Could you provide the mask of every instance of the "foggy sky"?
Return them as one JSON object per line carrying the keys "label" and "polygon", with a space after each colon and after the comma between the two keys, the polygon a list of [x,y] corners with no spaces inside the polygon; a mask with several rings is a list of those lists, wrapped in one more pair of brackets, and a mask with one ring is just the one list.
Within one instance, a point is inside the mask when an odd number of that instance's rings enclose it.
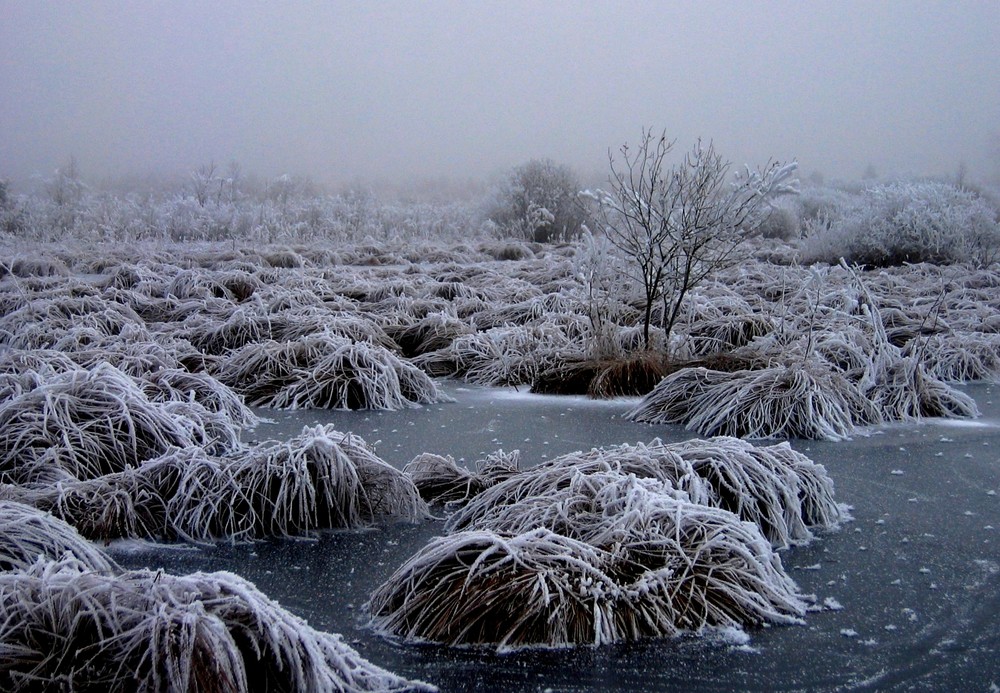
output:
{"label": "foggy sky", "polygon": [[211,160],[223,166],[234,160],[259,175],[304,174],[324,183],[356,179],[481,178],[532,158],[549,157],[585,173],[606,171],[608,149],[636,139],[644,126],[666,131],[682,150],[702,136],[735,163],[798,159],[803,171],[856,180],[869,164],[880,173],[952,175],[963,161],[977,177],[995,174],[1000,136],[1000,2],[844,2],[464,2],[228,2],[220,1],[43,2],[0,0],[0,179],[47,175],[74,156],[85,178],[188,171]]}

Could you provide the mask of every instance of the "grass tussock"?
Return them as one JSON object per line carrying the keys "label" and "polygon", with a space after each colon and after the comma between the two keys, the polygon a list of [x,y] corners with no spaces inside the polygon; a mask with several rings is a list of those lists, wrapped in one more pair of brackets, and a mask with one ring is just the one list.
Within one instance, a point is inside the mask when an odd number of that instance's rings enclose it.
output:
{"label": "grass tussock", "polygon": [[216,375],[219,379],[245,396],[249,404],[285,409],[309,408],[394,410],[447,400],[430,378],[416,367],[381,347],[332,335],[319,335],[285,343],[269,341],[251,344],[226,356]]}
{"label": "grass tussock", "polygon": [[[57,560],[69,555],[83,567],[91,571],[109,573],[116,569],[114,562],[77,532],[72,526],[50,514],[24,504],[6,499],[12,487],[0,486],[0,573],[27,570],[39,560]],[[0,643],[0,654],[3,647]],[[0,636],[4,630],[0,628]]]}
{"label": "grass tussock", "polygon": [[44,481],[47,467],[57,479],[61,473],[80,479],[92,478],[134,467],[175,447],[199,445],[219,451],[238,447],[238,431],[225,416],[211,412],[195,402],[151,402],[135,381],[110,365],[100,365],[91,370],[75,370],[48,376],[44,383],[0,404],[0,482],[23,484]]}
{"label": "grass tussock", "polygon": [[453,458],[427,453],[419,455],[404,467],[403,472],[411,479],[423,498],[429,503],[457,507],[462,505],[492,486],[517,474],[519,463],[519,453],[515,451],[510,453],[498,452],[476,462],[476,471],[472,471],[457,464]]}
{"label": "grass tussock", "polygon": [[824,469],[785,444],[759,448],[731,437],[704,441],[614,447],[570,454],[489,483],[443,458],[415,460],[422,486],[463,506],[445,523],[448,534],[431,541],[374,592],[368,605],[376,629],[408,640],[508,649],[614,643],[703,631],[707,628],[799,623],[809,603],[785,572],[776,550],[810,540],[815,529],[834,527],[844,519],[845,509],[833,500],[833,486]]}
{"label": "grass tussock", "polygon": [[844,508],[834,501],[833,483],[823,467],[794,451],[785,443],[769,446],[756,446],[736,438],[718,437],[667,444],[654,439],[651,443],[600,448],[561,456],[489,486],[448,519],[445,527],[450,531],[499,526],[495,518],[507,512],[515,512],[526,502],[552,503],[552,495],[561,493],[579,475],[621,474],[656,480],[670,488],[675,497],[691,502],[725,509],[756,525],[777,549],[810,541],[814,530],[834,528],[845,518]]}
{"label": "grass tussock", "polygon": [[666,378],[626,416],[631,420],[654,424],[678,423],[703,435],[720,435],[762,439],[788,437],[835,440],[847,439],[857,425],[869,425],[882,421],[881,412],[845,377],[829,369],[797,365],[727,373],[700,368],[681,370]]}
{"label": "grass tussock", "polygon": [[221,539],[240,540],[298,536],[322,529],[359,528],[390,522],[416,522],[428,517],[428,510],[411,479],[376,456],[362,439],[327,426],[305,427],[300,435],[284,442],[274,441],[254,446],[227,457],[213,457],[199,447],[174,449],[137,467],[87,480],[68,480],[55,486],[8,488],[10,497],[57,515],[88,537],[104,541],[123,537],[168,541],[210,542]]}
{"label": "grass tussock", "polygon": [[707,628],[799,622],[807,606],[771,548],[752,524],[742,522],[732,513],[676,499],[669,488],[655,480],[613,473],[598,476],[576,475],[560,494],[513,506],[498,522],[502,527],[461,532],[434,539],[375,591],[369,605],[376,628],[398,636],[453,645],[485,645],[503,650],[533,646],[595,645],[703,631]]}
{"label": "grass tussock", "polygon": [[159,571],[142,570],[113,574],[92,571],[73,557],[55,561],[40,561],[22,571],[0,573],[0,622],[4,626],[0,646],[0,685],[9,690],[31,689],[64,681],[75,690],[170,691],[207,691],[286,690],[309,691],[382,691],[431,690],[426,684],[405,680],[368,662],[336,635],[318,632],[301,619],[290,614],[242,578],[223,572],[176,576]]}

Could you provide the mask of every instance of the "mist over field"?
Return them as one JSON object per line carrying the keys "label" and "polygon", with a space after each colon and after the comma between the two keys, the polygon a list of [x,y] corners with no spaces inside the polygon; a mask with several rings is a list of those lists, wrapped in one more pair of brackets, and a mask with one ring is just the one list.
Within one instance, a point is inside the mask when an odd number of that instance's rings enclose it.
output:
{"label": "mist over field", "polygon": [[995,40],[1000,6],[993,2],[649,3],[432,2],[251,4],[234,2],[141,2],[31,3],[0,0],[0,175],[16,184],[65,166],[72,156],[88,180],[184,175],[204,164],[238,162],[244,170],[270,179],[285,173],[328,184],[482,179],[536,157],[571,165],[586,181],[605,176],[608,150],[635,139],[643,126],[662,129],[685,146],[700,137],[714,140],[719,150],[736,164],[797,160],[803,173],[853,180],[871,169],[881,175],[954,175],[962,165],[977,180],[996,175],[1000,130],[1000,48]]}

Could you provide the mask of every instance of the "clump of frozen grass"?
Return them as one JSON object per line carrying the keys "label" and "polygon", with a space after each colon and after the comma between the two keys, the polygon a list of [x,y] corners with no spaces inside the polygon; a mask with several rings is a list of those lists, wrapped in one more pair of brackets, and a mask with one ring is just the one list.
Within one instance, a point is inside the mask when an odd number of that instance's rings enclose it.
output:
{"label": "clump of frozen grass", "polygon": [[868,401],[848,379],[830,369],[812,365],[795,364],[755,370],[727,373],[699,368],[681,370],[663,379],[627,416],[630,420],[655,424],[678,423],[703,435],[722,435],[755,438],[795,437],[813,439],[840,440],[849,437],[856,425],[869,425],[882,421],[881,412]]}
{"label": "clump of frozen grass", "polygon": [[759,447],[733,437],[718,437],[705,440],[691,440],[665,446],[690,463],[693,470],[705,483],[709,490],[708,505],[731,511],[743,520],[753,522],[776,549],[810,541],[813,537],[812,528],[835,528],[846,516],[845,508],[834,500],[834,486],[824,467],[814,463],[806,456],[793,450],[787,443]]}
{"label": "clump of frozen grass", "polygon": [[449,347],[455,339],[463,335],[471,334],[475,331],[464,322],[442,311],[424,316],[412,324],[406,325],[399,325],[394,328],[386,328],[389,334],[399,346],[405,356],[411,357]]}
{"label": "clump of frozen grass", "polygon": [[361,437],[348,433],[341,433],[330,425],[303,428],[302,434],[286,442],[275,441],[250,448],[238,461],[246,467],[241,485],[248,489],[247,496],[268,495],[274,506],[260,518],[269,527],[268,534],[286,535],[319,527],[361,527],[390,520],[418,521],[428,517],[427,507],[410,478],[378,457]]}
{"label": "clump of frozen grass", "polygon": [[[0,573],[27,570],[40,559],[57,560],[68,554],[89,570],[99,572],[111,572],[116,568],[115,563],[91,543],[82,537],[72,526],[50,514],[21,503],[4,499],[11,487],[0,486]],[[4,642],[2,625],[0,627],[0,643]],[[0,661],[2,657],[3,644],[0,644]]]}
{"label": "clump of frozen grass", "polygon": [[921,363],[912,356],[896,359],[879,370],[879,376],[868,389],[868,395],[889,420],[910,420],[924,417],[975,418],[981,414],[971,397],[925,372]]}
{"label": "clump of frozen grass", "polygon": [[369,607],[376,630],[411,640],[438,642],[449,645],[491,645],[503,650],[534,645],[563,646],[604,642],[601,628],[595,621],[615,623],[606,604],[597,604],[597,594],[606,603],[619,592],[616,585],[597,565],[610,561],[607,553],[580,541],[540,529],[522,536],[504,537],[492,532],[463,532],[434,539],[392,575],[372,595]]}
{"label": "clump of frozen grass", "polygon": [[220,380],[244,395],[250,404],[279,408],[380,409],[396,410],[423,404],[449,401],[429,377],[412,364],[401,359],[382,347],[325,333],[286,343],[268,341],[249,345],[228,355],[216,374]]}
{"label": "clump of frozen grass", "polygon": [[251,428],[259,424],[259,418],[248,408],[234,391],[209,374],[200,372],[193,373],[183,369],[159,369],[144,375],[139,381],[140,388],[152,402],[197,402],[210,412],[225,415],[237,428]]}
{"label": "clump of frozen grass", "polygon": [[489,484],[443,458],[419,458],[413,463],[424,487],[464,505],[445,524],[450,534],[434,540],[399,569],[375,591],[368,605],[376,629],[410,640],[495,647],[502,650],[534,646],[565,646],[612,643],[720,628],[800,622],[807,605],[773,549],[808,540],[812,527],[836,525],[844,510],[832,500],[833,487],[822,468],[783,445],[760,449],[733,438],[675,444],[626,445],[564,456]]}
{"label": "clump of frozen grass", "polygon": [[775,321],[763,315],[751,313],[747,315],[726,315],[712,319],[699,321],[690,329],[688,349],[692,355],[701,356],[723,352],[748,345],[756,338],[771,333],[775,328]]}
{"label": "clump of frozen grass", "polygon": [[593,449],[587,452],[570,453],[523,471],[485,489],[449,518],[445,528],[450,532],[465,530],[478,525],[482,519],[507,506],[515,506],[529,498],[545,499],[568,485],[576,474],[592,475],[612,472],[657,480],[676,489],[694,502],[707,503],[709,498],[708,489],[688,462],[657,439],[650,444],[625,445]]}
{"label": "clump of frozen grass", "polygon": [[375,320],[375,316],[332,311],[326,307],[315,307],[296,310],[288,310],[269,318],[272,338],[278,341],[293,341],[313,335],[328,334],[340,336],[355,342],[364,342],[391,350],[398,350],[398,345]]}
{"label": "clump of frozen grass", "polygon": [[[5,485],[1,495],[49,513],[72,526],[75,530],[88,539],[105,542],[121,538],[137,538],[160,539],[172,538],[177,535],[168,535],[162,530],[173,518],[167,517],[165,500],[143,472],[132,469],[84,480],[69,477],[45,484],[39,483],[21,486]],[[175,518],[182,523],[184,518]]]}
{"label": "clump of frozen grass", "polygon": [[417,356],[412,362],[433,376],[455,375],[469,382],[483,385],[506,386],[530,385],[543,373],[575,354],[580,355],[579,345],[569,338],[563,328],[550,322],[537,325],[495,327],[482,332],[457,337],[448,347]]}
{"label": "clump of frozen grass", "polygon": [[590,397],[603,399],[626,396],[644,395],[650,392],[668,372],[668,361],[660,355],[643,351],[632,356],[599,364],[596,373],[587,388],[587,393]]}
{"label": "clump of frozen grass", "polygon": [[[8,271],[12,275],[19,278],[65,276],[69,274],[69,269],[60,258],[20,254],[3,263],[2,269]],[[2,272],[0,276],[1,279],[7,272]]]}
{"label": "clump of frozen grass", "polygon": [[1000,377],[1000,334],[962,331],[956,333],[935,335],[913,339],[903,349],[903,356],[916,356],[926,371],[927,375],[948,383],[987,382],[997,382]]}
{"label": "clump of frozen grass", "polygon": [[743,522],[729,512],[676,499],[671,487],[655,480],[612,472],[595,475],[576,474],[569,485],[548,499],[535,498],[507,508],[492,527],[449,535],[433,540],[375,591],[369,605],[376,628],[399,636],[454,645],[488,645],[504,649],[532,646],[563,646],[610,643],[669,636],[711,628],[799,622],[807,605],[772,549],[753,524]]}
{"label": "clump of frozen grass", "polygon": [[519,460],[519,452],[506,453],[499,451],[476,462],[476,472],[458,465],[453,458],[427,453],[420,454],[404,467],[403,472],[410,477],[424,499],[429,503],[456,507],[460,506],[490,487],[513,476],[518,472]]}
{"label": "clump of frozen grass", "polygon": [[258,305],[248,305],[231,309],[221,315],[212,314],[204,310],[198,310],[185,320],[180,333],[203,353],[220,356],[231,350],[237,349],[267,339],[271,336],[269,316],[265,315]]}
{"label": "clump of frozen grass", "polygon": [[21,307],[0,317],[0,343],[14,349],[41,349],[50,348],[68,333],[86,328],[93,334],[105,336],[119,335],[125,327],[143,328],[143,321],[132,309],[125,305],[108,301],[96,296],[74,296],[67,293],[53,296],[36,296]]}
{"label": "clump of frozen grass", "polygon": [[155,403],[150,401],[135,382],[116,368],[105,364],[88,371],[78,370],[54,374],[38,387],[0,404],[0,481],[11,483],[29,483],[40,480],[40,467],[53,466],[78,479],[91,478],[133,467],[174,447],[205,445],[221,450],[234,448],[238,443],[238,432],[226,417],[210,412],[194,402]]}
{"label": "clump of frozen grass", "polygon": [[844,518],[844,509],[834,501],[833,484],[825,469],[789,447],[787,443],[759,448],[741,439],[720,437],[667,444],[655,440],[648,444],[623,445],[567,454],[511,476],[484,489],[448,519],[445,527],[450,531],[498,527],[496,518],[511,512],[518,513],[524,504],[566,504],[554,498],[576,482],[578,476],[617,474],[653,479],[669,488],[674,497],[695,503],[729,510],[745,521],[753,522],[777,549],[809,541],[813,536],[812,529],[836,527]]}
{"label": "clump of frozen grass", "polygon": [[87,537],[104,540],[126,537],[168,541],[208,542],[220,539],[239,540],[297,536],[321,529],[365,527],[394,521],[417,522],[428,517],[428,509],[409,478],[377,457],[360,437],[338,432],[330,426],[316,426],[285,442],[272,441],[226,457],[213,457],[200,447],[177,448],[136,468],[85,480],[68,480],[46,487],[10,488],[10,497],[49,511],[73,525]]}
{"label": "clump of frozen grass", "polygon": [[196,573],[183,577],[150,570],[129,571],[116,575],[93,572],[71,557],[57,561],[40,561],[24,571],[0,574],[0,685],[15,690],[63,682],[76,689],[202,691],[290,690],[305,691],[380,691],[433,690],[428,685],[403,679],[370,663],[335,635],[319,632],[272,601],[244,579],[230,573]]}

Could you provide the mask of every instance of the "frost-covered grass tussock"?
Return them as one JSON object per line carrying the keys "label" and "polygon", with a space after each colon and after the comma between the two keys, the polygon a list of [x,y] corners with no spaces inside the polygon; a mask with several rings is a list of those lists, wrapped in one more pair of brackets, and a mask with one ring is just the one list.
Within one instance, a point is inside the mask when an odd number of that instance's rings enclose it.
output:
{"label": "frost-covered grass tussock", "polygon": [[488,488],[517,474],[519,466],[519,452],[506,453],[499,451],[476,462],[476,471],[472,471],[456,463],[453,458],[427,453],[420,454],[404,467],[403,472],[411,479],[423,498],[429,503],[456,507],[462,505]]}
{"label": "frost-covered grass tussock", "polygon": [[664,378],[627,416],[632,420],[649,423],[679,423],[704,435],[720,435],[753,438],[814,438],[836,440],[848,437],[856,426],[881,422],[881,414],[846,377],[828,368],[791,365],[728,373],[701,368],[684,369]]}
{"label": "frost-covered grass tussock", "polygon": [[[39,560],[57,560],[69,555],[83,568],[97,572],[111,572],[116,569],[115,563],[100,550],[80,535],[72,526],[50,514],[20,503],[7,499],[11,487],[0,485],[0,573],[27,570]],[[2,628],[0,628],[0,651],[2,651],[4,641]]]}
{"label": "frost-covered grass tussock", "polygon": [[471,529],[437,538],[415,555],[374,592],[369,605],[375,628],[400,637],[459,645],[488,645],[502,650],[530,646],[596,645],[701,631],[708,628],[801,622],[807,604],[758,529],[728,512],[674,498],[671,487],[658,481],[613,472],[594,475],[576,474],[561,492],[511,505],[492,529]]}
{"label": "frost-covered grass tussock", "polygon": [[[864,274],[843,264],[826,270],[812,268],[809,275],[786,269],[791,276],[801,278],[801,289],[776,293],[774,327],[731,352],[752,367],[731,373],[704,369],[684,369],[668,376],[629,414],[634,420],[652,423],[679,423],[704,435],[726,434],[754,438],[798,437],[837,440],[849,437],[857,427],[928,417],[978,417],[976,404],[953,385],[970,380],[995,380],[998,365],[995,340],[981,330],[983,301],[969,301],[969,290],[954,285],[957,279],[919,266],[912,270]],[[938,292],[928,298],[927,289]],[[980,327],[967,329],[973,321]]]}
{"label": "frost-covered grass tussock", "polygon": [[512,475],[498,483],[491,484],[448,519],[446,527],[451,531],[495,526],[495,517],[534,499],[546,502],[570,484],[576,476],[615,473],[653,479],[673,489],[676,497],[695,503],[722,508],[736,513],[742,520],[754,522],[777,549],[809,541],[813,536],[813,529],[835,528],[844,518],[843,508],[835,502],[833,483],[822,466],[816,464],[784,443],[770,446],[756,446],[737,438],[717,437],[709,439],[666,444],[656,439],[650,443],[601,448],[565,455]]}
{"label": "frost-covered grass tussock", "polygon": [[105,364],[90,370],[73,370],[49,376],[38,386],[0,404],[0,482],[21,484],[59,481],[65,478],[87,479],[124,470],[176,447],[199,445],[215,451],[232,450],[238,446],[238,431],[223,414],[210,411],[194,401],[152,402],[133,380],[112,366]]}
{"label": "frost-covered grass tussock", "polygon": [[0,573],[0,684],[8,691],[63,686],[77,690],[164,691],[223,691],[274,690],[321,691],[396,691],[433,689],[425,684],[405,680],[366,661],[337,635],[322,633],[280,607],[244,579],[230,573],[196,573],[182,577],[150,569],[115,573],[92,570],[74,557],[40,561],[22,570]]}
{"label": "frost-covered grass tussock", "polygon": [[417,522],[428,517],[427,507],[410,479],[375,455],[360,437],[327,426],[305,427],[300,435],[283,442],[273,441],[247,447],[223,457],[210,455],[201,447],[177,448],[135,467],[91,478],[64,481],[48,486],[4,486],[3,495],[49,512],[74,526],[82,535],[93,539],[140,538],[162,541],[205,542],[299,536],[318,530],[337,528],[360,528],[390,522]]}
{"label": "frost-covered grass tussock", "polygon": [[322,334],[287,342],[268,341],[251,344],[232,352],[224,358],[216,373],[219,379],[244,395],[250,404],[283,409],[318,408],[341,409],[373,409],[396,410],[417,405],[447,401],[432,380],[420,370],[383,347],[330,334]]}
{"label": "frost-covered grass tussock", "polygon": [[776,550],[809,541],[817,529],[837,527],[847,514],[833,498],[833,485],[823,468],[784,444],[760,448],[733,437],[670,444],[628,445],[569,454],[523,471],[507,464],[499,477],[460,469],[450,459],[421,455],[408,468],[423,492],[460,508],[446,522],[447,535],[434,540],[410,559],[373,593],[369,606],[375,628],[408,640],[495,647],[500,649],[609,643],[703,631],[707,628],[799,623],[808,603],[785,572]]}

